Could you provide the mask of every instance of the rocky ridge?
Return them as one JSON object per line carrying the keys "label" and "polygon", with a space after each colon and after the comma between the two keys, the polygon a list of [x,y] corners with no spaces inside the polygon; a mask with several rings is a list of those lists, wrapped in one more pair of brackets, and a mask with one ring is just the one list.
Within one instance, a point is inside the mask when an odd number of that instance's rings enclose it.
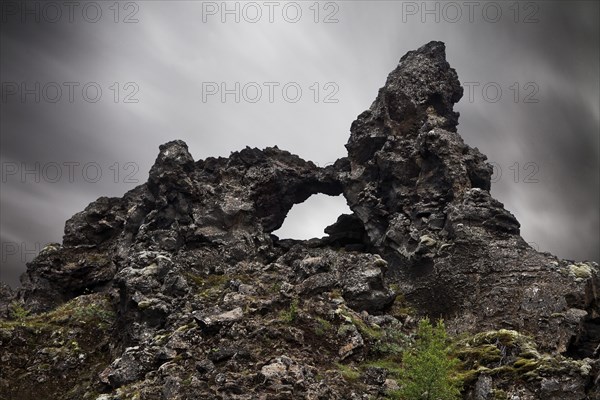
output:
{"label": "rocky ridge", "polygon": [[[183,141],[164,143],[146,182],[119,198],[100,198],[66,222],[63,243],[47,245],[29,266],[16,293],[0,287],[0,332],[2,371],[0,378],[0,399],[39,399],[42,392],[54,399],[350,399],[391,398],[403,350],[413,338],[415,322],[420,316],[443,318],[456,340],[456,355],[461,359],[465,399],[600,399],[600,273],[597,263],[567,261],[533,250],[519,235],[519,221],[489,194],[492,169],[483,154],[465,144],[457,132],[458,114],[452,109],[463,93],[456,72],[446,61],[444,43],[432,42],[403,56],[372,105],[352,123],[347,156],[324,169],[276,147],[262,150],[247,148],[226,157],[194,161]],[[328,236],[308,241],[281,240],[271,233],[280,227],[291,207],[318,193],[344,196],[353,214],[340,216],[326,231]]]}

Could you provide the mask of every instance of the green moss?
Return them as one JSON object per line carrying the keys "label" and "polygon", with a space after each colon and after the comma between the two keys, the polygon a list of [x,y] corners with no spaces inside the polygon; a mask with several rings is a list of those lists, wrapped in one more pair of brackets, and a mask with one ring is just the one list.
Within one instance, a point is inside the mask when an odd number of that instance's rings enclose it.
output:
{"label": "green moss", "polygon": [[140,382],[135,382],[128,385],[123,386],[117,389],[116,394],[121,398],[128,400],[140,400],[141,396],[140,388]]}
{"label": "green moss", "polygon": [[188,283],[196,287],[197,289],[200,300],[207,302],[213,302],[218,300],[223,293],[226,285],[232,280],[238,280],[244,283],[249,283],[253,280],[250,276],[241,274],[230,275],[224,274],[216,274],[202,275],[191,273],[185,273],[184,275]]}
{"label": "green moss", "polygon": [[381,338],[383,334],[381,328],[377,327],[373,327],[364,322],[361,318],[351,316],[352,322],[357,328],[363,337],[369,339],[377,339]]}
{"label": "green moss", "polygon": [[337,363],[336,366],[341,373],[342,377],[348,381],[352,382],[357,381],[360,377],[360,372],[355,369],[354,369],[349,366],[343,364]]}
{"label": "green moss", "polygon": [[405,400],[405,398],[400,390],[394,390],[392,391],[388,391],[386,394],[386,395],[385,399],[390,400]]}
{"label": "green moss", "polygon": [[388,264],[387,261],[386,261],[379,256],[377,256],[377,259],[373,261],[373,266],[381,268],[386,268]]}
{"label": "green moss", "polygon": [[271,294],[275,295],[279,293],[282,287],[282,286],[281,282],[275,282],[269,286],[268,292]]}
{"label": "green moss", "polygon": [[567,268],[569,269],[569,274],[575,277],[576,278],[587,279],[592,277],[592,268],[590,265],[583,263],[576,263],[578,264],[573,264],[568,266]]}
{"label": "green moss", "polygon": [[410,343],[410,338],[404,334],[398,329],[391,328],[383,329],[383,334],[377,342],[373,346],[373,351],[378,354],[383,356],[392,355],[397,355],[401,354]]}
{"label": "green moss", "polygon": [[492,399],[495,400],[507,400],[508,398],[508,396],[506,392],[500,389],[492,389],[491,393],[492,395]]}
{"label": "green moss", "polygon": [[182,385],[186,386],[190,386],[192,382],[192,375],[189,375],[186,379],[182,380]]}
{"label": "green moss", "polygon": [[151,307],[153,303],[153,301],[147,300],[141,300],[143,301],[139,301],[137,304],[138,309],[143,310],[147,309]]}
{"label": "green moss", "polygon": [[[111,339],[107,331],[115,323],[115,314],[110,296],[106,294],[94,294],[80,296],[49,312],[24,316],[18,321],[0,321],[0,335],[10,331],[22,338],[22,342],[15,344],[10,342],[6,343],[6,352],[15,355],[3,364],[3,378],[10,382],[10,387],[2,387],[7,398],[17,398],[26,400],[39,398],[40,393],[44,393],[44,398],[83,398],[84,392],[92,392],[99,373],[109,364],[111,356],[106,349]],[[77,367],[72,373],[64,374],[64,367],[77,359]],[[32,377],[45,377],[31,386]]]}
{"label": "green moss", "polygon": [[397,283],[393,283],[389,285],[389,288],[395,293],[400,293],[400,285],[397,284]]}
{"label": "green moss", "polygon": [[[411,307],[403,294],[399,292],[396,296],[389,312],[389,314],[397,318],[402,319],[406,317],[415,313],[415,310]],[[394,285],[392,285],[392,289],[397,294],[400,288],[396,285],[397,289],[394,289]]]}
{"label": "green moss", "polygon": [[490,344],[483,344],[478,346],[461,348],[461,349],[455,353],[466,362],[470,363],[471,368],[476,367],[489,365],[501,362],[502,356],[501,351],[497,346]]}
{"label": "green moss", "polygon": [[198,294],[201,300],[209,302],[218,300],[223,290],[225,285],[231,278],[230,276],[213,274],[205,276],[201,276],[193,273],[188,273],[184,275],[189,283],[196,286],[198,291]]}
{"label": "green moss", "polygon": [[[534,341],[529,337],[512,330],[500,330],[480,333],[468,338],[463,338],[455,344],[455,353],[462,362],[461,370],[459,374],[466,384],[472,384],[480,374],[484,372],[501,380],[513,381],[518,380],[532,380],[550,374],[584,374],[586,370],[577,364],[578,361],[555,355],[544,355],[539,352]],[[504,399],[504,394],[500,391],[495,398]]]}
{"label": "green moss", "polygon": [[37,369],[40,371],[50,371],[52,368],[53,367],[49,364],[45,363],[38,365]]}
{"label": "green moss", "polygon": [[81,349],[78,342],[76,340],[72,340],[69,344],[70,349],[74,352],[80,352],[81,350]]}
{"label": "green moss", "polygon": [[488,344],[494,344],[498,343],[507,346],[512,346],[520,339],[521,335],[516,331],[512,330],[500,329],[501,330],[482,332],[477,334],[470,339],[469,344],[473,345]]}
{"label": "green moss", "polygon": [[517,373],[523,373],[536,369],[539,365],[539,361],[537,360],[532,359],[528,358],[519,358],[512,364],[515,369]]}
{"label": "green moss", "polygon": [[559,268],[559,272],[564,275],[568,276],[577,281],[579,281],[591,278],[595,273],[598,273],[597,269],[592,265],[582,262],[568,265],[564,267]]}
{"label": "green moss", "polygon": [[490,369],[485,367],[480,367],[476,369],[470,369],[462,371],[456,373],[456,378],[462,382],[467,386],[473,384],[481,373],[490,371]]}
{"label": "green moss", "polygon": [[188,323],[190,324],[183,325],[177,328],[174,332],[184,332],[189,330],[197,326],[195,323]]}
{"label": "green moss", "polygon": [[353,325],[346,324],[342,324],[338,329],[338,330],[337,334],[340,336],[345,336],[349,333],[355,330]]}
{"label": "green moss", "polygon": [[385,369],[391,378],[399,379],[402,373],[401,362],[399,358],[393,357],[389,357],[382,359],[369,361],[361,364],[361,369],[365,370],[370,367],[373,367]]}
{"label": "green moss", "polygon": [[315,333],[319,336],[323,336],[324,335],[328,332],[332,330],[332,324],[328,321],[322,318],[318,317],[314,320],[316,320],[317,325],[315,329]]}
{"label": "green moss", "polygon": [[205,281],[203,277],[199,275],[191,273],[185,273],[184,275],[188,283],[196,286],[199,288],[203,287]]}
{"label": "green moss", "polygon": [[29,315],[29,311],[25,309],[21,303],[17,301],[13,301],[9,306],[9,317],[18,321],[22,321],[24,319]]}
{"label": "green moss", "polygon": [[287,324],[291,324],[292,323],[297,319],[298,315],[298,307],[299,303],[297,298],[294,298],[290,304],[289,308],[285,310],[282,310],[279,315],[279,319],[283,322]]}
{"label": "green moss", "polygon": [[[509,349],[513,350],[512,352],[519,355],[524,358],[538,358],[540,357],[533,339],[516,331],[512,330],[501,329],[496,331],[483,332],[475,335],[471,338],[463,341],[460,346],[464,349],[471,347],[476,348],[484,354],[489,354],[494,351],[493,347],[495,347],[504,353]],[[479,359],[484,360],[484,358]]]}
{"label": "green moss", "polygon": [[153,337],[153,339],[154,345],[158,346],[162,346],[166,344],[168,341],[170,337],[170,334],[161,334]]}
{"label": "green moss", "polygon": [[379,339],[382,337],[383,333],[380,327],[376,326],[370,326],[357,315],[352,311],[344,307],[345,308],[338,308],[337,312],[348,322],[352,323],[358,330],[365,339],[372,340]]}
{"label": "green moss", "polygon": [[92,253],[87,255],[87,261],[100,265],[105,265],[111,262],[110,258],[108,258],[105,254],[97,253]]}
{"label": "green moss", "polygon": [[47,330],[53,330],[59,327],[63,327],[67,324],[76,326],[89,324],[95,327],[106,328],[113,323],[116,317],[109,299],[104,295],[89,295],[75,298],[51,311],[44,313],[32,315],[23,312],[18,321],[0,321],[0,328],[4,327],[8,328],[18,326],[34,331]]}
{"label": "green moss", "polygon": [[87,323],[93,323],[102,329],[108,328],[116,318],[115,312],[104,305],[92,303],[88,305],[76,308],[73,313],[73,318],[79,322],[84,324]]}
{"label": "green moss", "polygon": [[226,284],[229,280],[233,279],[231,276],[227,275],[212,274],[203,276],[196,274],[190,273],[186,273],[185,276],[188,282],[189,283],[195,285],[200,291],[204,291],[210,289],[216,288],[220,288]]}

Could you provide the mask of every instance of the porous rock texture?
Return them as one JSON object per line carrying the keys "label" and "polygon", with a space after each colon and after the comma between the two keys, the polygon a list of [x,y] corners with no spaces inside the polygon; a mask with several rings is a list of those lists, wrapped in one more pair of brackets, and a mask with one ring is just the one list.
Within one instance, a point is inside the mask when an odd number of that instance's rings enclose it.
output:
{"label": "porous rock texture", "polygon": [[[446,61],[444,43],[434,41],[406,54],[381,88],[374,103],[352,123],[347,156],[324,169],[276,147],[262,150],[247,148],[226,157],[194,161],[184,141],[164,143],[146,182],[119,198],[100,198],[66,222],[63,244],[48,244],[29,265],[16,294],[4,286],[0,292],[0,335],[1,351],[0,399],[354,399],[387,398],[399,384],[389,361],[402,365],[397,353],[412,341],[418,317],[445,318],[463,367],[465,399],[592,399],[599,398],[600,274],[596,262],[573,262],[535,251],[519,235],[519,221],[489,194],[492,169],[483,154],[465,144],[457,132],[458,114],[452,108],[464,93],[456,73]],[[322,238],[305,241],[281,240],[271,233],[281,227],[291,207],[318,193],[344,196],[353,214],[340,216]]]}

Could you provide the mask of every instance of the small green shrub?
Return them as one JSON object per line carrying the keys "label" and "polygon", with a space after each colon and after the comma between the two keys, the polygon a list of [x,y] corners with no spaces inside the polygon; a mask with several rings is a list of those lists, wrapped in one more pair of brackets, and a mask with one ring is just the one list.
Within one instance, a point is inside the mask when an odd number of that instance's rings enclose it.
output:
{"label": "small green shrub", "polygon": [[284,322],[285,323],[289,324],[293,323],[296,319],[298,315],[298,303],[299,305],[298,299],[293,299],[288,309],[286,310],[282,310],[279,316],[280,320]]}
{"label": "small green shrub", "polygon": [[18,301],[14,301],[10,304],[9,309],[9,311],[11,318],[15,320],[20,321],[24,319],[29,315],[29,311],[22,306]]}
{"label": "small green shrub", "polygon": [[447,336],[444,323],[440,320],[434,327],[427,318],[419,322],[417,333],[417,339],[412,349],[404,353],[403,360],[403,371],[399,382],[400,388],[397,394],[400,398],[410,400],[414,399],[433,400],[452,400],[459,399],[461,383],[455,376],[456,369],[459,363],[457,359],[450,356]]}

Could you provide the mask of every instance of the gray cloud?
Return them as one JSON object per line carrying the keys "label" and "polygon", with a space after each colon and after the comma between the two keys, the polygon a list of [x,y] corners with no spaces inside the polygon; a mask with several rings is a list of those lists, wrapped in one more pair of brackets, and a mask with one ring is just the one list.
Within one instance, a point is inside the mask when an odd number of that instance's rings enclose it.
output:
{"label": "gray cloud", "polygon": [[[299,3],[303,13],[299,23],[287,23],[279,12],[270,24],[265,6],[259,23],[221,21],[218,14],[203,20],[202,7],[212,2],[137,1],[136,23],[121,22],[133,9],[120,9],[118,24],[107,2],[98,2],[104,14],[97,23],[89,23],[77,11],[71,24],[64,15],[60,23],[23,21],[2,9],[0,72],[4,95],[7,82],[33,84],[79,82],[72,104],[63,97],[60,102],[21,100],[15,95],[0,103],[1,155],[2,167],[40,164],[48,169],[37,184],[29,174],[24,182],[12,175],[2,182],[0,213],[1,243],[22,245],[26,253],[2,250],[1,279],[15,286],[33,247],[61,239],[65,220],[101,195],[121,195],[136,185],[125,177],[144,183],[160,144],[175,138],[186,140],[195,159],[226,155],[247,145],[261,147],[276,145],[322,165],[344,156],[350,122],[369,105],[402,54],[431,40],[445,40],[449,62],[457,69],[461,81],[480,83],[471,102],[466,95],[456,107],[461,113],[459,131],[467,143],[480,148],[503,171],[492,191],[521,221],[523,238],[564,258],[599,260],[598,128],[599,124],[598,2],[561,2],[519,3],[517,23],[511,2],[480,2],[471,23],[464,2],[457,2],[463,14],[455,23],[447,2],[427,3],[441,11],[439,24],[432,14],[406,13],[423,2],[356,1],[336,2],[338,23],[321,22],[335,8],[320,9],[319,23],[314,23],[311,2]],[[242,97],[238,104],[230,93],[222,103],[216,94],[203,102],[203,82],[226,83],[229,88],[254,82],[263,89],[261,101],[252,104]],[[318,210],[300,207],[299,215],[323,220],[320,228],[306,222],[283,236],[316,236],[343,211],[343,202],[330,207],[318,202]],[[79,162],[73,183],[64,176],[56,183],[49,182],[51,163]],[[91,81],[102,89],[102,99],[93,104],[82,97],[81,87]],[[303,90],[297,103],[286,102],[280,88],[292,81]],[[489,83],[500,85],[502,97],[497,103],[486,100],[480,88]],[[85,163],[97,163],[103,175],[95,184],[91,176],[81,174]],[[484,6],[491,13],[497,5],[503,13],[495,24],[480,13]],[[273,102],[269,103],[266,82],[279,82]],[[136,103],[123,102],[137,87]],[[522,102],[534,88],[536,103]],[[536,183],[523,181],[533,169]],[[510,166],[519,164],[517,182]],[[518,102],[513,101],[517,85],[519,90]],[[527,16],[539,22],[523,23]],[[115,101],[115,81],[120,91]],[[328,94],[336,103],[324,102]]]}

